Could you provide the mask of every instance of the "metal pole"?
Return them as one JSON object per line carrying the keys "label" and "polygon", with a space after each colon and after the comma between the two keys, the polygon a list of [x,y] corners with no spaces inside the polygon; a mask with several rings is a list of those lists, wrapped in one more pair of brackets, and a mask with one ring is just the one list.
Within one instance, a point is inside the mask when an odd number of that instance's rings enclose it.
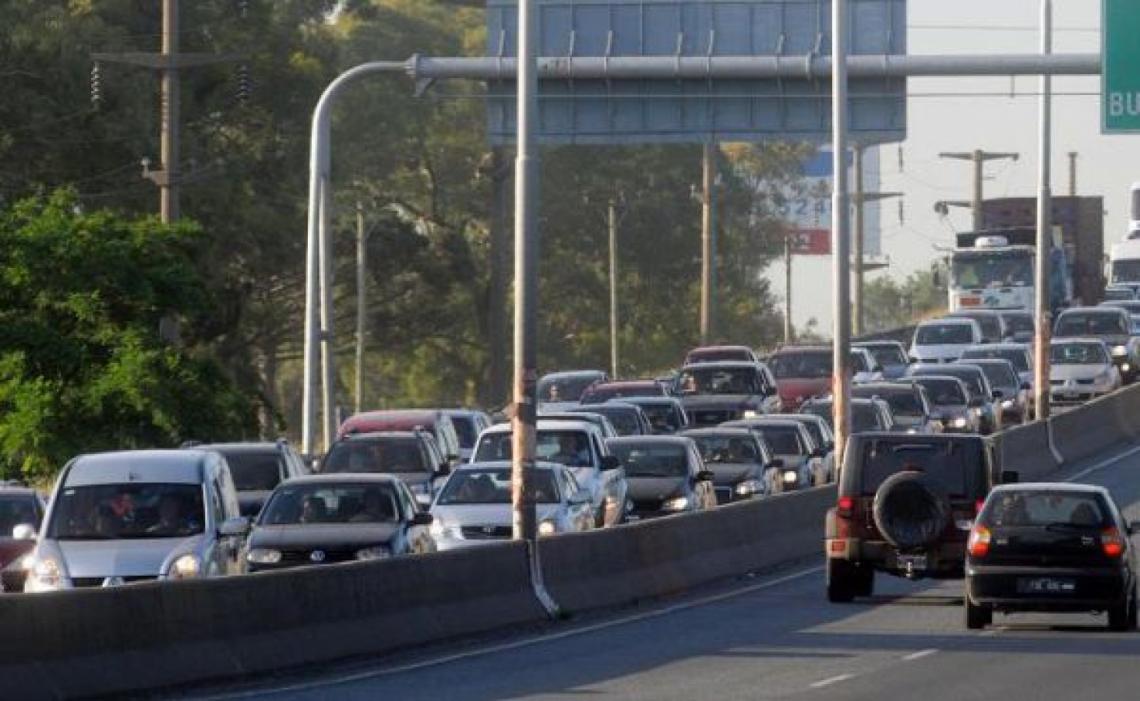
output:
{"label": "metal pole", "polygon": [[972,206],[972,228],[975,232],[983,230],[984,179],[984,171],[985,153],[981,150],[975,150],[972,155],[972,159],[974,167]]}
{"label": "metal pole", "polygon": [[508,255],[509,249],[507,209],[510,205],[509,183],[512,164],[508,162],[504,147],[492,147],[492,170],[493,194],[490,245],[490,265],[488,306],[489,354],[489,374],[488,405],[497,407],[509,402],[508,373],[507,365],[509,356],[507,308],[508,280]]}
{"label": "metal pole", "polygon": [[357,302],[356,335],[354,407],[357,414],[364,410],[364,361],[366,337],[366,313],[365,309],[366,293],[366,249],[363,206],[359,199],[356,203],[356,282]]}
{"label": "metal pole", "polygon": [[163,176],[160,182],[160,214],[162,222],[170,223],[180,218],[179,203],[179,183],[180,135],[179,131],[180,93],[179,75],[176,57],[179,40],[179,10],[177,0],[163,0],[162,55],[166,62],[161,72],[161,134],[160,145]]}
{"label": "metal pole", "polygon": [[847,93],[848,84],[846,55],[848,8],[847,0],[832,0],[832,53],[834,69],[832,73],[832,117],[833,141],[832,145],[834,182],[832,197],[833,301],[833,401],[837,464],[842,465],[846,442],[850,432],[850,375],[848,371],[850,363],[850,270],[849,203],[847,169],[847,120],[848,116]]}
{"label": "metal pole", "polygon": [[1077,178],[1078,172],[1077,165],[1079,153],[1074,151],[1068,153],[1069,161],[1069,197],[1076,197],[1078,192],[1077,183]]}
{"label": "metal pole", "polygon": [[537,249],[538,245],[537,214],[538,157],[533,144],[537,106],[537,84],[536,53],[537,23],[536,0],[518,0],[517,146],[515,184],[515,284],[513,410],[512,415],[512,486],[513,538],[534,542],[537,534],[535,505],[530,484],[535,458],[537,355]]}
{"label": "metal pole", "polygon": [[611,372],[611,378],[619,378],[619,341],[618,332],[619,328],[618,309],[617,274],[617,229],[616,210],[614,202],[610,200],[608,209],[609,263],[610,309]]}
{"label": "metal pole", "polygon": [[784,251],[785,273],[786,280],[785,281],[786,287],[784,311],[784,343],[789,344],[794,343],[794,327],[792,317],[792,284],[793,276],[792,272],[793,250],[792,241],[790,232],[785,232]]}
{"label": "metal pole", "polygon": [[[1036,418],[1041,421],[1050,417],[1050,337],[1051,327],[1049,274],[1051,259],[1052,240],[1051,165],[1051,77],[1041,76],[1040,116],[1039,191],[1037,207],[1037,235],[1035,280],[1036,292],[1035,374],[1034,383]],[[1046,56],[1052,52],[1052,0],[1041,0],[1041,53]]]}
{"label": "metal pole", "polygon": [[854,248],[853,252],[855,283],[853,289],[853,297],[854,323],[853,334],[857,336],[864,332],[864,243],[865,200],[863,164],[863,145],[857,144],[852,147],[853,157],[854,179]]}
{"label": "metal pole", "polygon": [[323,451],[328,451],[336,432],[336,361],[334,345],[333,288],[333,252],[329,223],[331,215],[331,190],[329,180],[326,176],[321,182],[320,215],[318,235],[320,310],[320,334],[322,371],[322,415]]}
{"label": "metal pole", "polygon": [[702,250],[701,298],[700,317],[700,337],[702,345],[709,344],[713,333],[713,305],[715,266],[714,257],[713,208],[715,168],[714,155],[715,144],[705,143],[702,153],[702,230],[701,234]]}

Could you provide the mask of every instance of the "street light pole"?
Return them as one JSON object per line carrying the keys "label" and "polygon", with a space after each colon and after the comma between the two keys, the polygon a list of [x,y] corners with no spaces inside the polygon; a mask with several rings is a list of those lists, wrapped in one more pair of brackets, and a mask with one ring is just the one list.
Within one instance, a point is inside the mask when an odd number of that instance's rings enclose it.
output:
{"label": "street light pole", "polygon": [[366,236],[364,222],[363,205],[361,201],[357,200],[356,205],[356,283],[357,303],[355,365],[355,377],[354,406],[356,414],[364,410],[364,361],[366,338]]}
{"label": "street light pole", "polygon": [[850,363],[850,268],[849,203],[847,169],[847,120],[848,116],[847,93],[847,36],[848,0],[832,0],[832,138],[833,173],[832,212],[833,286],[833,404],[836,445],[836,464],[842,465],[847,439],[850,432],[850,375],[848,371]]}
{"label": "street light pole", "polygon": [[618,309],[617,276],[617,228],[616,209],[614,201],[610,200],[608,208],[609,267],[610,319],[611,369],[611,378],[615,379],[619,378],[619,339],[618,332],[619,328]]}
{"label": "street light pole", "polygon": [[[1037,228],[1035,282],[1036,291],[1035,308],[1036,321],[1034,395],[1037,420],[1044,420],[1050,417],[1050,335],[1051,330],[1050,287],[1050,270],[1052,243],[1051,148],[1051,76],[1043,75],[1041,81],[1039,111],[1039,192],[1037,206]],[[1047,55],[1052,53],[1052,0],[1041,0],[1041,54]]]}
{"label": "street light pole", "polygon": [[702,346],[710,343],[714,334],[715,322],[716,268],[715,199],[716,155],[717,145],[713,143],[706,143],[703,148],[702,167],[702,264],[700,326],[700,335]]}

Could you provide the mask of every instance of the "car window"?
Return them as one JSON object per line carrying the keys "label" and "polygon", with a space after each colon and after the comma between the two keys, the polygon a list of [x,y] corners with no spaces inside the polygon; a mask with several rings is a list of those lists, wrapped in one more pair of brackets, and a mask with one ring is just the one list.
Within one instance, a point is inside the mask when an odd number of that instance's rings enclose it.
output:
{"label": "car window", "polygon": [[959,382],[951,380],[929,379],[919,379],[918,381],[927,391],[929,398],[935,406],[962,405],[967,404],[967,398],[963,390],[963,385]]}
{"label": "car window", "polygon": [[761,393],[761,385],[755,368],[751,367],[728,368],[699,366],[683,370],[676,385],[678,391],[682,394],[721,395],[748,395]]}
{"label": "car window", "polygon": [[[561,430],[541,429],[536,432],[536,455],[538,459],[562,464],[571,467],[587,467],[594,466],[594,455],[591,445],[591,435],[581,430]],[[510,432],[496,432],[483,435],[475,451],[474,462],[484,462],[510,460],[512,456],[512,441]]]}
{"label": "car window", "polygon": [[124,484],[104,484],[63,488],[55,498],[52,521],[47,530],[48,537],[60,540],[95,540],[169,538],[182,538],[204,532],[206,518],[202,484],[128,483]]}
{"label": "car window", "polygon": [[824,351],[807,351],[803,352],[783,352],[768,359],[768,366],[777,379],[800,378],[808,379],[813,378],[817,379],[830,378],[832,374],[832,356],[830,352]]}
{"label": "car window", "polygon": [[591,375],[571,376],[544,377],[538,382],[537,392],[539,401],[548,402],[574,402],[579,400],[584,391],[597,381],[597,377]]}
{"label": "car window", "polygon": [[896,347],[873,347],[868,349],[879,366],[904,366],[909,363],[904,353]]}
{"label": "car window", "polygon": [[862,454],[859,467],[856,471],[859,483],[858,487],[863,495],[873,495],[887,478],[902,471],[920,471],[934,479],[951,497],[967,497],[984,487],[984,474],[986,462],[981,442],[968,442],[948,441],[940,443],[926,443],[919,441],[912,443],[897,443],[881,441],[868,441],[862,447]]}
{"label": "car window", "polygon": [[1009,367],[1002,364],[993,363],[993,364],[978,365],[985,375],[991,386],[1004,387],[1015,387],[1019,385],[1018,379]]}
{"label": "car window", "polygon": [[779,455],[801,455],[806,454],[799,432],[795,426],[778,426],[766,425],[753,427],[754,431],[758,433],[768,444],[772,452]]}
{"label": "car window", "polygon": [[38,529],[40,519],[38,515],[37,501],[34,495],[0,495],[0,538],[5,538],[11,535],[13,529],[18,525],[29,524]]}
{"label": "car window", "polygon": [[623,463],[627,478],[668,478],[683,477],[689,474],[688,449],[682,445],[630,445],[617,444],[612,446],[612,451]]}
{"label": "car window", "polygon": [[851,408],[851,423],[853,432],[870,432],[880,430],[885,428],[881,423],[880,416],[875,406],[871,404],[853,404]]}
{"label": "car window", "polygon": [[235,488],[240,491],[271,491],[281,482],[284,466],[282,456],[276,449],[260,452],[240,450],[229,451],[224,454],[229,465]]}
{"label": "car window", "polygon": [[1057,323],[1056,336],[1073,336],[1126,335],[1130,333],[1129,325],[1124,320],[1124,314],[1096,312],[1069,312],[1063,314]]}
{"label": "car window", "polygon": [[715,434],[707,435],[691,436],[695,442],[700,455],[705,463],[713,464],[732,463],[757,463],[761,461],[761,455],[754,438],[747,436]]}
{"label": "car window", "polygon": [[334,444],[327,457],[322,471],[326,473],[403,473],[434,472],[434,467],[425,463],[422,442],[414,437],[385,437],[374,439],[352,439]]}
{"label": "car window", "polygon": [[358,523],[362,524],[393,523],[401,520],[400,498],[392,484],[355,484],[351,483],[331,485],[323,484],[286,485],[275,491],[259,518],[259,524],[267,526]]}
{"label": "car window", "polygon": [[1010,361],[1018,372],[1027,372],[1029,369],[1027,354],[1023,351],[1011,348],[1000,349],[978,348],[972,348],[963,353],[962,357],[964,360],[971,359],[1001,359]]}
{"label": "car window", "polygon": [[1058,344],[1054,343],[1050,350],[1051,363],[1056,364],[1095,365],[1108,364],[1108,358],[1100,344],[1085,343],[1081,344],[1073,343]]}
{"label": "car window", "polygon": [[464,449],[469,449],[473,447],[478,435],[478,430],[474,416],[464,415],[466,416],[452,416],[452,421],[458,438],[459,446]]}
{"label": "car window", "polygon": [[[438,505],[510,504],[512,491],[511,471],[506,468],[494,468],[478,469],[464,468],[452,474],[438,497]],[[535,503],[558,503],[559,499],[553,474],[548,468],[532,471],[531,486],[535,490]]]}
{"label": "car window", "polygon": [[933,324],[919,327],[916,333],[915,344],[920,345],[958,345],[975,343],[972,328],[965,324]]}
{"label": "car window", "polygon": [[1055,524],[1066,524],[1100,529],[1114,524],[1114,520],[1100,494],[1068,492],[1061,490],[1003,491],[990,500],[981,516],[982,523],[992,526],[1020,527],[1029,526],[1043,527]]}

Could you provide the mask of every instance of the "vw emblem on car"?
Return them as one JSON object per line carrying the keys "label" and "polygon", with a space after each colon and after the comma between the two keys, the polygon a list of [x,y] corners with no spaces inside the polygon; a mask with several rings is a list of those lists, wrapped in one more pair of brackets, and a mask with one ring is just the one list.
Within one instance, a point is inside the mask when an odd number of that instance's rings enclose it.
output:
{"label": "vw emblem on car", "polygon": [[120,576],[112,576],[104,579],[102,586],[105,587],[112,587],[121,586],[125,584],[125,579]]}
{"label": "vw emblem on car", "polygon": [[496,530],[494,526],[484,526],[482,529],[484,534],[490,535],[494,535],[495,531]]}
{"label": "vw emblem on car", "polygon": [[315,563],[323,562],[326,558],[326,553],[322,550],[314,550],[310,556],[310,560]]}

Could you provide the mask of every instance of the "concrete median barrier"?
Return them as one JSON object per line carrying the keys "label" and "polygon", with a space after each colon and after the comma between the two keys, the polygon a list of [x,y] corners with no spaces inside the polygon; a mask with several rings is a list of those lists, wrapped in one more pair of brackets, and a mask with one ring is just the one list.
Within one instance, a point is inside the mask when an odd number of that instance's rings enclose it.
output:
{"label": "concrete median barrier", "polygon": [[1058,469],[1059,465],[1049,446],[1049,427],[1047,422],[1041,421],[1018,426],[995,435],[993,441],[999,458],[1001,470],[1018,472],[1021,482],[1042,481]]}
{"label": "concrete median barrier", "polygon": [[708,513],[670,517],[599,532],[570,535],[542,542],[540,551],[544,580],[548,590],[563,609],[570,612],[624,604],[681,591],[719,579],[772,567],[821,552],[825,512],[836,501],[836,488],[831,486],[723,507]]}
{"label": "concrete median barrier", "polygon": [[1050,418],[1049,422],[1055,444],[1067,463],[1079,461],[1100,453],[1111,447],[1130,441],[1140,435],[1140,385],[1129,387],[1068,412]]}
{"label": "concrete median barrier", "polygon": [[381,654],[421,644],[546,619],[533,594],[525,545],[502,543],[469,550],[377,562],[294,570],[206,581],[144,584],[39,595],[0,596],[0,698],[25,699],[114,696],[136,691],[272,671],[360,656]]}

